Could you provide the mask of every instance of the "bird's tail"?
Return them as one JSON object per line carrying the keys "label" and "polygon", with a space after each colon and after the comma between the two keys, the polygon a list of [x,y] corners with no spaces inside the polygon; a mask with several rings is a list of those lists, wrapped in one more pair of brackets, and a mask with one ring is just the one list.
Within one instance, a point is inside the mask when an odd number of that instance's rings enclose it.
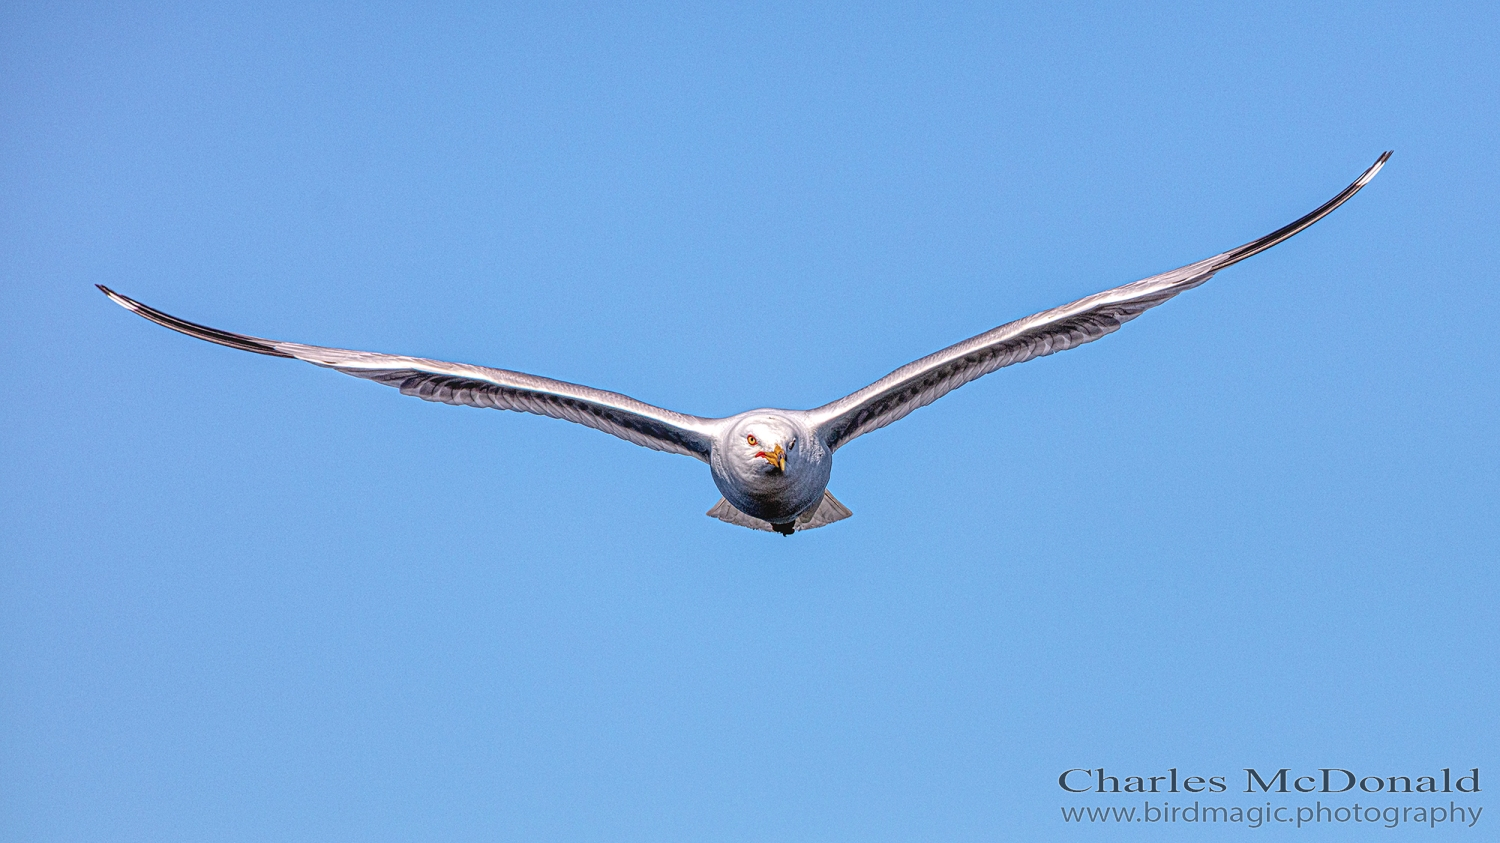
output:
{"label": "bird's tail", "polygon": [[[850,517],[853,513],[826,490],[820,504],[799,515],[791,527],[798,532],[824,526]],[[770,522],[750,516],[736,508],[725,499],[721,498],[706,514],[728,523],[748,528],[770,532],[783,532]]]}

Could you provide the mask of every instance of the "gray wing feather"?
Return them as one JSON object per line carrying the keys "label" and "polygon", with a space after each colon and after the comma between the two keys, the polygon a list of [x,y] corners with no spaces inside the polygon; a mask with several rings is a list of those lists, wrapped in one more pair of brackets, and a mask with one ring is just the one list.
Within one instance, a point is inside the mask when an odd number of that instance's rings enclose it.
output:
{"label": "gray wing feather", "polygon": [[892,423],[961,386],[998,369],[1068,349],[1101,338],[1147,310],[1208,281],[1216,272],[1280,243],[1318,221],[1353,196],[1371,180],[1392,154],[1387,150],[1361,176],[1328,202],[1283,228],[1237,248],[1174,270],[1109,290],[1000,326],[902,367],[873,384],[839,400],[810,411],[815,427],[832,450],[859,436]]}
{"label": "gray wing feather", "polygon": [[656,407],[624,395],[519,372],[419,358],[283,342],[227,332],[179,319],[98,285],[111,300],[151,321],[200,339],[250,352],[296,359],[400,389],[401,393],[440,403],[526,412],[579,423],[651,449],[681,454],[707,461],[717,420],[686,415]]}

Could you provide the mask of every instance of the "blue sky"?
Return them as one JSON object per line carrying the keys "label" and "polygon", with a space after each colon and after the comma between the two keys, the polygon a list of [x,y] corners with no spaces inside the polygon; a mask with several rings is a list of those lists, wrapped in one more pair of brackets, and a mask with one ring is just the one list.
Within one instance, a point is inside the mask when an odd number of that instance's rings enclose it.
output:
{"label": "blue sky", "polygon": [[[1479,4],[1158,5],[1133,11],[1085,6],[563,6],[500,10],[475,6],[6,4],[0,19],[0,340],[11,382],[0,403],[0,826],[27,840],[838,840],[1157,839],[1163,827],[1069,828],[1058,807],[1136,802],[1061,793],[1059,772],[1101,766],[1121,775],[1332,767],[1412,776],[1497,762],[1500,344],[1494,338],[1500,14]],[[209,346],[132,318],[93,290],[99,282],[185,318],[261,336],[481,363],[586,383],[701,416],[825,403],[935,349],[1034,311],[1207,256],[1273,230],[1333,195],[1388,147],[1396,154],[1373,185],[1321,224],[1091,345],[994,374],[838,452],[831,487],[855,517],[787,540],[703,517],[718,497],[705,466],[550,419],[424,403],[313,367]],[[1305,827],[1298,839],[1363,839],[1373,828]],[[1198,827],[1192,834],[1240,838],[1248,829]]]}

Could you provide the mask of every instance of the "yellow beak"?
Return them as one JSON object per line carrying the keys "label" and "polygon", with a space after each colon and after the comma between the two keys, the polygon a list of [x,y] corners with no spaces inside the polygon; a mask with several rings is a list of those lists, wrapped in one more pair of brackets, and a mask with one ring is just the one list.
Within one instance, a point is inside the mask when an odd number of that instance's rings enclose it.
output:
{"label": "yellow beak", "polygon": [[771,452],[759,451],[753,456],[765,459],[781,471],[785,471],[785,450],[782,445],[778,444]]}

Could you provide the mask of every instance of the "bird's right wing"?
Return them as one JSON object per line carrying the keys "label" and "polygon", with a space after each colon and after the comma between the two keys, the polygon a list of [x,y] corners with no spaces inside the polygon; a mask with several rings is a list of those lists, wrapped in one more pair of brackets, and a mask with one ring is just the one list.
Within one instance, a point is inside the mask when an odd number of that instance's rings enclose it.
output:
{"label": "bird's right wing", "polygon": [[400,389],[401,393],[436,402],[527,412],[570,421],[600,430],[643,447],[691,456],[707,462],[718,420],[686,415],[656,407],[624,395],[519,372],[419,358],[283,342],[227,332],[179,319],[98,285],[111,300],[142,317],[182,333],[217,344],[261,354],[296,359]]}
{"label": "bird's right wing", "polygon": [[1354,182],[1318,208],[1280,229],[1234,249],[1177,269],[1115,288],[1001,326],[906,365],[865,388],[810,412],[814,426],[832,450],[859,436],[892,423],[961,386],[998,369],[1091,342],[1117,330],[1125,322],[1187,290],[1205,283],[1218,271],[1288,239],[1333,211],[1365,186],[1392,155],[1388,150]]}

